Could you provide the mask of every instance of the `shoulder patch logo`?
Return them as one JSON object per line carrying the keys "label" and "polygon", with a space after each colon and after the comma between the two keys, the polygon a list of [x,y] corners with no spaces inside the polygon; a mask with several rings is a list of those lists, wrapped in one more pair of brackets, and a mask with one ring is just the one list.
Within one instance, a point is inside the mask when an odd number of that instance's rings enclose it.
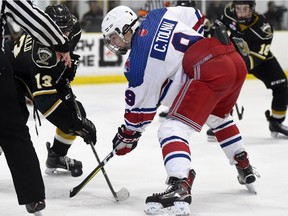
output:
{"label": "shoulder patch logo", "polygon": [[52,51],[47,48],[39,48],[37,52],[38,57],[38,61],[37,59],[36,62],[44,65],[48,65],[49,64],[48,61],[52,56]]}
{"label": "shoulder patch logo", "polygon": [[272,37],[273,34],[272,31],[271,25],[268,23],[263,23],[263,27],[262,25],[261,30],[265,33],[267,38]]}

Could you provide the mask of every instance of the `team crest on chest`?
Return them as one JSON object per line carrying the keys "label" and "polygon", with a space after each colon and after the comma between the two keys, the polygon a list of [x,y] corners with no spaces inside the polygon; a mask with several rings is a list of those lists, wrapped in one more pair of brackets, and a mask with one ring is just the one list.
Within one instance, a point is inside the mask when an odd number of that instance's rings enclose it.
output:
{"label": "team crest on chest", "polygon": [[48,61],[51,57],[52,59],[52,52],[47,48],[39,48],[37,52],[38,57],[38,61],[37,59],[36,62],[41,64],[48,65],[49,63]]}

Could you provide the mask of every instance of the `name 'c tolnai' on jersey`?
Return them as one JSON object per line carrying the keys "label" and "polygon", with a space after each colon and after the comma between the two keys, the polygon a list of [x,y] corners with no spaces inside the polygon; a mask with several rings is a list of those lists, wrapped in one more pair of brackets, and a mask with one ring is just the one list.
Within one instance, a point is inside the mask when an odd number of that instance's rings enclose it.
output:
{"label": "name 'c tolnai' on jersey", "polygon": [[125,115],[125,122],[128,128],[142,132],[145,128],[153,119],[156,113],[157,107],[161,104],[166,106],[170,106],[187,78],[183,71],[182,64],[182,59],[185,51],[194,43],[203,38],[203,24],[204,18],[199,10],[189,7],[181,7],[181,11],[175,10],[175,7],[153,10],[149,13],[134,36],[132,43],[132,48],[125,65],[125,75],[128,81],[128,87],[125,93],[126,106]]}

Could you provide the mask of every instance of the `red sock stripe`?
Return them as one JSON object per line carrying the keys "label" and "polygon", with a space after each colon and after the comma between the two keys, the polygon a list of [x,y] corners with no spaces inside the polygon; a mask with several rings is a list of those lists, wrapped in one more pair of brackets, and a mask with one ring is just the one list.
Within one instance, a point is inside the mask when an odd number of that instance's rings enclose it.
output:
{"label": "red sock stripe", "polygon": [[215,134],[217,138],[218,142],[222,142],[222,141],[234,136],[240,133],[239,132],[239,131],[235,124],[232,125],[228,127],[223,129],[216,132],[215,133]]}
{"label": "red sock stripe", "polygon": [[165,158],[169,153],[169,155],[173,154],[173,152],[177,153],[182,152],[184,152],[190,155],[190,149],[188,145],[186,143],[178,141],[176,141],[168,143],[162,147],[162,153],[164,160]]}

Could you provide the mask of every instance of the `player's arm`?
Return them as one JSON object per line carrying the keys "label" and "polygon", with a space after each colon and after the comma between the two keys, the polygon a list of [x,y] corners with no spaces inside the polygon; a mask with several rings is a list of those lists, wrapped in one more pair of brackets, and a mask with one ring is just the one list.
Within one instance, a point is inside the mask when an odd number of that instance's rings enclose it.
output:
{"label": "player's arm", "polygon": [[273,36],[273,30],[269,23],[263,23],[265,24],[261,25],[261,29],[256,27],[251,30],[256,34],[254,35],[256,39],[251,43],[246,42],[243,38],[232,37],[232,40],[235,46],[239,52],[242,56],[245,62],[248,69],[251,70],[256,66],[267,60],[267,58],[271,57],[272,55],[270,51],[271,44]]}
{"label": "player's arm", "polygon": [[67,52],[69,50],[68,45],[68,38],[65,36],[63,34],[56,24],[40,9],[34,5],[30,0],[24,1],[16,1],[8,0],[5,1],[6,5],[6,13],[29,34],[34,38],[42,43],[47,46],[54,46],[57,51]]}
{"label": "player's arm", "polygon": [[68,80],[64,81],[65,80],[61,80],[55,87],[56,87],[57,93],[59,97],[62,101],[68,108],[71,111],[74,124],[74,126],[71,130],[73,131],[70,131],[82,137],[84,141],[88,144],[92,143],[93,144],[95,145],[97,140],[96,133],[96,128],[92,121],[91,121],[87,118],[86,117],[86,113],[84,108],[81,103],[77,102],[71,88],[70,84]]}
{"label": "player's arm", "polygon": [[144,82],[138,86],[131,86],[125,90],[125,102],[126,102],[124,118],[125,122],[122,126],[118,128],[118,131],[115,136],[112,142],[113,144],[113,148],[117,147],[117,155],[124,155],[135,149],[137,145],[142,132],[144,132],[145,128],[151,123],[156,113],[160,92],[161,87],[157,87],[157,83],[154,83],[153,80],[146,77]]}
{"label": "player's arm", "polygon": [[79,21],[78,23],[78,19],[74,16],[73,17],[73,29],[71,33],[70,32],[71,36],[71,37],[69,36],[70,41],[69,44],[70,51],[74,51],[77,45],[81,38],[82,32],[82,31]]}

